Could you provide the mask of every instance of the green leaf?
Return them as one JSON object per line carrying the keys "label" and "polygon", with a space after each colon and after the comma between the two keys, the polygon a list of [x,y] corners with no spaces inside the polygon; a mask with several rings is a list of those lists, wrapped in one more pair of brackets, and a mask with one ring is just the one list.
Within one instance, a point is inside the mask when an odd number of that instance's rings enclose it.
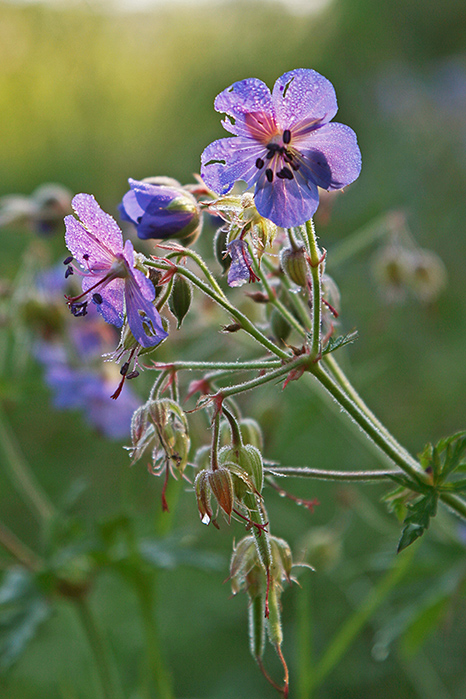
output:
{"label": "green leaf", "polygon": [[397,550],[398,553],[424,534],[425,530],[429,527],[430,519],[436,515],[438,499],[438,492],[432,488],[428,493],[424,495],[415,502],[407,505],[408,513],[404,521],[404,526]]}
{"label": "green leaf", "polygon": [[324,355],[334,351],[346,345],[354,342],[358,337],[358,332],[355,330],[345,335],[339,336],[336,338],[331,337],[325,347],[322,351],[322,355]]}

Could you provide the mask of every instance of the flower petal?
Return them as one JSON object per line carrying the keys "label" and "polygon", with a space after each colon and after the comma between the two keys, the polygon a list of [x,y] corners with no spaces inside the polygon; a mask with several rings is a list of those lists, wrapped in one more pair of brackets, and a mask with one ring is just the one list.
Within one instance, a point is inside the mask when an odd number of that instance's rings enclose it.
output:
{"label": "flower petal", "polygon": [[[146,279],[142,273],[137,270],[131,270],[130,274],[125,280],[125,291],[126,311],[128,323],[134,338],[144,347],[151,347],[156,345],[168,336],[168,333],[164,330],[160,316],[154,305],[147,298],[148,287],[142,289],[140,275]],[[150,284],[150,280],[146,281]]]}
{"label": "flower petal", "polygon": [[[97,309],[107,323],[120,327],[122,326],[124,318],[124,282],[122,278],[117,278],[96,289],[102,299],[102,303],[98,304],[96,302]],[[99,281],[99,276],[90,275],[83,277],[82,284],[83,292],[87,291]]]}
{"label": "flower petal", "polygon": [[267,218],[277,225],[286,228],[301,225],[310,219],[318,208],[319,198],[316,184],[312,179],[308,179],[300,172],[296,172],[292,180],[275,178],[270,183],[265,175],[261,176],[257,183],[254,197],[257,210],[263,217]]}
{"label": "flower petal", "polygon": [[228,285],[231,287],[238,287],[250,281],[253,261],[250,254],[247,243],[243,240],[238,238],[226,245],[232,261],[228,273]]}
{"label": "flower petal", "polygon": [[108,214],[103,211],[93,196],[88,194],[78,194],[73,198],[72,203],[73,208],[89,233],[89,239],[94,241],[95,246],[105,250],[114,256],[121,252],[123,248],[123,243],[122,232],[114,219]]}
{"label": "flower petal", "polygon": [[201,177],[210,189],[220,195],[228,193],[236,181],[241,180],[245,181],[248,186],[252,185],[258,177],[260,172],[256,166],[256,160],[261,157],[265,157],[266,149],[255,141],[237,136],[233,138],[220,139],[210,144],[203,152],[201,158]]}
{"label": "flower petal", "polygon": [[314,128],[316,122],[326,123],[334,117],[338,109],[335,91],[330,81],[312,69],[297,69],[288,72],[278,78],[274,86],[272,96],[274,114],[278,127],[282,130]]}
{"label": "flower petal", "polygon": [[351,183],[359,176],[361,169],[361,154],[358,146],[355,132],[348,126],[337,123],[330,123],[319,128],[306,136],[299,145],[299,149],[307,166],[312,172],[315,180],[320,187],[330,190],[339,189]]}
{"label": "flower petal", "polygon": [[270,91],[266,84],[257,78],[251,78],[236,82],[221,92],[216,98],[214,104],[214,108],[219,112],[224,113],[233,118],[233,120],[226,118],[222,123],[225,129],[236,135],[243,135],[247,136],[248,132],[245,131],[244,120],[246,114],[261,112],[265,115],[272,115],[272,100]]}

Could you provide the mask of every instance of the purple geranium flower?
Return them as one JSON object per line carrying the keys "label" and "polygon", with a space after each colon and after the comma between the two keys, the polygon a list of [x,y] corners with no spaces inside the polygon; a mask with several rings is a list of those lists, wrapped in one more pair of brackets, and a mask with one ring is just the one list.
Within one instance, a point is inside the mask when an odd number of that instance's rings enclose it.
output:
{"label": "purple geranium flower", "polygon": [[124,196],[119,208],[120,213],[123,219],[133,223],[137,228],[137,236],[142,239],[159,239],[176,238],[190,244],[196,239],[200,232],[202,225],[199,205],[193,195],[182,187],[177,181],[170,178],[149,178],[145,180],[139,181],[129,178],[130,189]]}
{"label": "purple geranium flower", "polygon": [[272,94],[267,86],[260,80],[253,78],[236,82],[217,96],[214,105],[216,110],[227,115],[222,124],[235,137],[217,140],[209,145],[202,154],[201,177],[214,192],[223,195],[230,191],[237,180],[244,180],[248,186],[255,185],[255,204],[259,213],[283,228],[304,224],[315,212],[319,202],[318,187],[328,190],[340,189],[357,179],[361,169],[361,157],[354,130],[344,125],[330,122],[337,112],[337,103],[334,88],[326,78],[312,69],[296,69],[281,76],[275,83]]}
{"label": "purple geranium flower", "polygon": [[68,299],[73,315],[86,315],[89,298],[96,304],[105,321],[119,327],[123,324],[125,311],[132,334],[142,347],[151,347],[156,345],[168,335],[163,327],[160,316],[152,303],[155,297],[154,286],[144,273],[135,267],[135,259],[133,245],[128,239],[123,246],[122,232],[113,218],[102,210],[92,195],[78,193],[72,201],[73,208],[82,221],[78,221],[71,215],[65,218],[66,232],[65,239],[69,250],[84,269],[74,269],[83,276],[82,282],[83,294],[77,297]]}

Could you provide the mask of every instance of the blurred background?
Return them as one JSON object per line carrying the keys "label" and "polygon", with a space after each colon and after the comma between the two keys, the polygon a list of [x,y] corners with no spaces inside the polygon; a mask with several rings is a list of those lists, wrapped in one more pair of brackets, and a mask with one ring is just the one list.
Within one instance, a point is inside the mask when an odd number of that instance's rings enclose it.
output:
{"label": "blurred background", "polygon": [[[364,161],[360,179],[320,211],[315,224],[323,246],[328,249],[328,268],[341,292],[341,329],[359,331],[359,340],[340,354],[346,371],[371,408],[406,447],[417,454],[425,444],[465,428],[466,387],[466,4],[460,0],[362,0],[189,2],[0,2],[0,195],[29,194],[44,182],[58,182],[73,192],[92,192],[105,210],[114,214],[130,178],[164,174],[191,183],[204,147],[225,134],[212,104],[217,93],[236,80],[256,76],[272,87],[277,76],[296,67],[314,68],[333,82],[340,106],[336,119],[356,130]],[[466,643],[464,533],[458,522],[442,510],[419,545],[409,573],[362,624],[361,631],[321,685],[318,696],[326,699],[387,698],[459,699],[465,695],[464,648]],[[289,659],[294,697],[310,697],[304,678],[302,647],[319,658],[339,628],[359,610],[394,561],[401,526],[380,500],[387,489],[379,486],[352,488],[323,483],[288,481],[294,493],[321,501],[313,514],[271,494],[267,504],[276,535],[287,539],[296,553],[306,549],[316,572],[302,571],[299,586],[284,592],[285,654]],[[156,557],[158,613],[162,645],[178,699],[262,698],[275,696],[248,655],[246,597],[230,598],[227,576],[232,536],[243,537],[241,526],[202,527],[192,493],[182,493],[171,516],[172,533],[197,552],[192,566],[160,552]],[[122,441],[108,442],[78,412],[55,411],[41,369],[24,348],[13,359],[2,349],[1,395],[5,414],[41,485],[58,504],[77,482],[85,484],[76,508],[81,521],[90,525],[131,511],[141,535],[164,534],[160,510],[160,482],[139,465],[130,470]],[[286,464],[348,469],[375,468],[378,458],[352,426],[319,395],[297,381],[283,392],[273,387],[256,392],[244,409],[262,422],[266,457]],[[92,662],[72,610],[60,600],[27,649],[0,679],[0,696],[10,699],[97,697]],[[143,642],[132,595],[118,577],[103,573],[95,580],[91,601],[123,680],[124,696],[138,699],[157,695],[138,689],[144,676]],[[233,357],[243,352],[235,337],[214,339],[187,323],[185,334],[165,344],[156,358],[204,356],[228,346]],[[389,255],[401,248],[435,252],[434,271],[420,291],[405,290]],[[36,526],[5,474],[0,472],[0,517],[33,548],[40,546]],[[1,230],[0,278],[17,279],[33,234],[11,223]],[[67,255],[61,233],[46,240],[51,261]],[[207,227],[201,245],[209,256],[213,232]],[[272,652],[268,661],[280,677]]]}

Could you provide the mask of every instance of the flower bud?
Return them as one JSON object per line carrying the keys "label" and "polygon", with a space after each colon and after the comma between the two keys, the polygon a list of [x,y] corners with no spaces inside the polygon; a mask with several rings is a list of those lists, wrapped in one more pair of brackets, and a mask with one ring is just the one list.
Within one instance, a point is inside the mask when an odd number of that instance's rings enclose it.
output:
{"label": "flower bud", "polygon": [[263,466],[261,453],[257,448],[250,444],[236,446],[227,446],[222,448],[219,453],[218,457],[220,465],[227,465],[233,475],[233,481],[235,494],[238,499],[242,499],[246,492],[254,492],[261,493],[263,486]]}
{"label": "flower bud", "polygon": [[209,482],[212,492],[220,507],[223,510],[230,520],[234,502],[234,495],[232,478],[228,468],[219,468],[214,471],[209,471]]}
{"label": "flower bud", "polygon": [[148,417],[147,404],[145,404],[136,409],[136,410],[133,414],[131,422],[131,433],[132,447],[128,447],[132,461],[132,465],[140,459],[146,449],[155,438],[155,430],[154,425],[148,422]]}
{"label": "flower bud", "polygon": [[[152,422],[159,438],[164,455],[182,474],[187,464],[190,444],[189,430],[185,413],[182,409],[175,401],[168,399],[159,399],[150,401],[146,404],[147,408],[148,416]],[[156,460],[160,458],[160,454],[156,454]]]}
{"label": "flower bud", "polygon": [[147,178],[141,181],[129,179],[130,189],[124,196],[119,208],[122,219],[136,224],[138,237],[142,239],[168,239],[175,238],[185,245],[191,245],[198,237],[202,228],[202,219],[200,207],[193,195],[185,189],[175,180],[164,178]]}
{"label": "flower bud", "polygon": [[177,320],[177,329],[179,329],[185,316],[188,312],[192,301],[192,289],[190,284],[182,275],[176,274],[172,290],[169,299],[169,308]]}
{"label": "flower bud", "polygon": [[301,245],[298,248],[288,247],[282,249],[280,255],[280,261],[282,269],[292,282],[301,287],[306,287],[309,279],[309,267],[306,258],[305,246]]}
{"label": "flower bud", "polygon": [[208,525],[212,519],[213,513],[210,504],[211,491],[209,483],[208,472],[207,470],[203,470],[197,475],[194,483],[198,508],[202,523],[207,524]]}
{"label": "flower bud", "polygon": [[244,418],[239,421],[240,430],[242,438],[245,444],[251,444],[259,450],[263,450],[263,436],[261,428],[257,421],[251,418]]}
{"label": "flower bud", "polygon": [[231,257],[227,253],[228,232],[228,228],[225,226],[218,229],[214,237],[214,254],[215,258],[222,268],[223,275],[227,272],[231,264]]}

